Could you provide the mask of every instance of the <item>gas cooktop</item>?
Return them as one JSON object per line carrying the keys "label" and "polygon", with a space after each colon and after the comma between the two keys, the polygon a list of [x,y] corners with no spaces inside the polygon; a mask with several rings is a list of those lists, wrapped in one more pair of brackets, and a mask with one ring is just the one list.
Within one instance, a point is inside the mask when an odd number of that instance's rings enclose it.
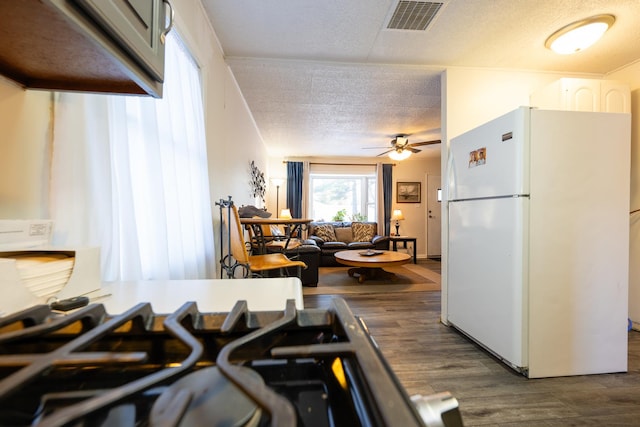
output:
{"label": "gas cooktop", "polygon": [[296,309],[293,300],[288,301],[283,311],[250,312],[245,301],[239,301],[229,313],[201,313],[194,302],[188,302],[172,314],[155,314],[150,304],[142,303],[117,316],[110,316],[102,305],[95,304],[67,313],[54,312],[49,306],[36,306],[0,319],[0,425],[7,426],[237,426],[457,426],[462,425],[456,400],[447,393],[424,397],[407,395],[383,357],[361,319],[355,317],[343,299],[334,298],[329,309]]}

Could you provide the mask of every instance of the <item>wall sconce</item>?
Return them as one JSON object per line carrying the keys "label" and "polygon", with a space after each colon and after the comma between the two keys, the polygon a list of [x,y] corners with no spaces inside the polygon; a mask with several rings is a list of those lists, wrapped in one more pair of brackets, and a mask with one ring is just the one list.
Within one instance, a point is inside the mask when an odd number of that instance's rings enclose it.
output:
{"label": "wall sconce", "polygon": [[615,21],[615,16],[606,14],[604,15],[599,15],[584,19],[570,24],[560,29],[551,35],[545,42],[546,47],[559,54],[572,54],[585,49],[597,42],[608,29],[612,26]]}
{"label": "wall sconce", "polygon": [[278,218],[284,219],[288,219],[288,220],[292,219],[292,215],[291,214],[290,209],[283,209],[280,213],[280,217]]}
{"label": "wall sconce", "polygon": [[401,210],[398,209],[393,211],[392,217],[391,219],[396,221],[395,224],[396,232],[396,236],[399,236],[399,221],[405,219]]}
{"label": "wall sconce", "polygon": [[280,186],[284,183],[284,180],[280,178],[271,178],[271,183],[276,186],[276,216],[279,211],[279,190]]}

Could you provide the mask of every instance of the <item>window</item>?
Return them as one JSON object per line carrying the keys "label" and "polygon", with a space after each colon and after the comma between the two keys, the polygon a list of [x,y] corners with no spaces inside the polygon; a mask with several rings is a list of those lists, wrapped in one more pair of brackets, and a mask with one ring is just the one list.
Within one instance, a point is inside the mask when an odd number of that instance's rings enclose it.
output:
{"label": "window", "polygon": [[376,177],[375,173],[360,175],[355,175],[320,173],[310,173],[310,209],[311,217],[317,221],[323,220],[327,221],[336,220],[352,221],[356,220],[367,221],[376,221]]}

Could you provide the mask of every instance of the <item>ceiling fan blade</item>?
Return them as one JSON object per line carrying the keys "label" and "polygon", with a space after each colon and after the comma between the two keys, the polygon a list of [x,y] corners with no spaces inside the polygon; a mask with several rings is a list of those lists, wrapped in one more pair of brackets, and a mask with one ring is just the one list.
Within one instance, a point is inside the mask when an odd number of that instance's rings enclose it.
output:
{"label": "ceiling fan blade", "polygon": [[[385,151],[377,155],[377,157],[383,156],[395,150],[401,151],[406,149],[413,153],[417,153],[421,152],[421,150],[413,147],[419,146],[423,146],[428,145],[437,144],[441,143],[441,140],[424,141],[413,143],[409,143],[404,134],[399,134],[394,137],[391,142],[392,148]],[[385,147],[361,147],[364,149],[381,149]],[[401,137],[401,142],[405,142],[401,146],[399,145],[397,139]]]}
{"label": "ceiling fan blade", "polygon": [[411,146],[421,146],[437,144],[441,143],[441,140],[433,140],[429,141],[425,141],[408,144]]}

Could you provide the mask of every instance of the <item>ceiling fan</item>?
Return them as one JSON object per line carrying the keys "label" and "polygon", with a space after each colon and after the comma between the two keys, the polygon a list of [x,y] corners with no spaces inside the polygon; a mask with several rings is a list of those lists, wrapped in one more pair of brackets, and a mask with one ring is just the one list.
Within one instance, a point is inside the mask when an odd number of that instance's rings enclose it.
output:
{"label": "ceiling fan", "polygon": [[421,150],[414,147],[437,144],[441,143],[441,140],[421,141],[422,142],[409,143],[407,136],[408,135],[400,134],[394,137],[391,141],[391,149],[383,152],[377,155],[378,157],[387,154],[394,160],[400,160],[408,158],[413,153],[419,153]]}

